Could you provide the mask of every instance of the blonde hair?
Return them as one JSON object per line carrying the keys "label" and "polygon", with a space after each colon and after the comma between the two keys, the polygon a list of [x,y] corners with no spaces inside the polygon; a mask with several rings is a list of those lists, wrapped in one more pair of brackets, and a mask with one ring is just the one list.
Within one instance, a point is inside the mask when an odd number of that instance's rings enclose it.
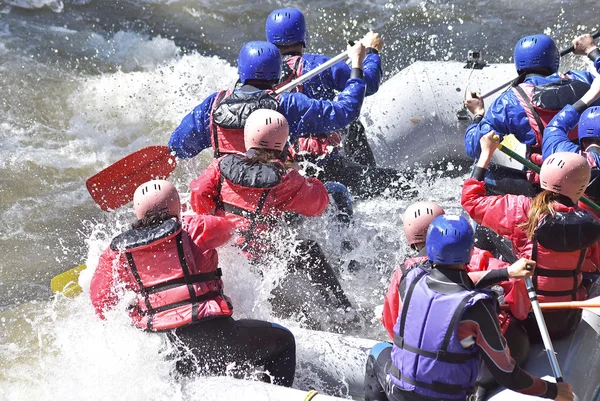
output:
{"label": "blonde hair", "polygon": [[533,199],[528,215],[527,221],[519,224],[518,227],[524,231],[529,239],[533,238],[537,225],[542,217],[549,214],[554,216],[555,212],[553,203],[559,199],[560,194],[547,190],[544,190]]}

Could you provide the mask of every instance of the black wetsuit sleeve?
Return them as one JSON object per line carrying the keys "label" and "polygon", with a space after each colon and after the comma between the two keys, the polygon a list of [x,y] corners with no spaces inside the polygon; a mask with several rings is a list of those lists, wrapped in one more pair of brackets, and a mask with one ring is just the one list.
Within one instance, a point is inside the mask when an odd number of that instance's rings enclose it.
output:
{"label": "black wetsuit sleeve", "polygon": [[475,285],[475,289],[480,289],[495,285],[503,281],[509,281],[508,268],[503,268],[501,269],[487,270],[484,275],[479,280]]}
{"label": "black wetsuit sleeve", "polygon": [[478,346],[480,350],[480,354],[484,362],[497,382],[505,387],[523,394],[552,399],[556,398],[557,392],[557,385],[532,376],[517,365],[511,356],[505,340],[501,333],[497,315],[492,301],[483,299],[465,311],[458,328],[458,336],[463,347]]}
{"label": "black wetsuit sleeve", "polygon": [[472,178],[474,178],[479,181],[484,181],[485,176],[487,171],[487,169],[476,166],[475,166],[472,173]]}

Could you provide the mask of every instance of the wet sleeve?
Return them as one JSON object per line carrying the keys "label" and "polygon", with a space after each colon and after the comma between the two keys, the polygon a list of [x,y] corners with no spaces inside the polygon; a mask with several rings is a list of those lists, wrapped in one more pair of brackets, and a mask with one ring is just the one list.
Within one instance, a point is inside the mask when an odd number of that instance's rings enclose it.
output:
{"label": "wet sleeve", "polygon": [[473,272],[467,273],[471,279],[475,284],[475,289],[480,289],[492,286],[501,283],[501,282],[509,280],[508,272],[508,268],[500,268],[502,269]]}
{"label": "wet sleeve", "polygon": [[184,117],[180,124],[171,135],[168,146],[170,151],[174,153],[177,157],[182,159],[194,157],[203,150],[212,146],[210,138],[210,115],[216,94],[211,95],[207,98],[190,113]]}
{"label": "wet sleeve", "polygon": [[391,283],[387,291],[384,301],[384,306],[382,316],[382,323],[389,335],[391,340],[393,341],[394,335],[393,328],[398,318],[400,302],[398,287],[402,276],[402,272],[400,268],[396,268],[392,278]]}
{"label": "wet sleeve", "polygon": [[482,121],[477,124],[473,124],[468,127],[464,137],[465,149],[469,157],[476,159],[479,157],[481,152],[480,141],[481,137],[493,130],[499,135],[501,140],[504,136],[512,133],[520,141],[526,144],[531,144],[535,142],[535,136],[531,128],[525,111],[511,90],[499,96],[486,111]]}
{"label": "wet sleeve", "polygon": [[199,214],[215,214],[216,202],[218,195],[219,172],[218,167],[218,160],[213,160],[209,166],[201,172],[200,176],[193,180],[190,184],[191,195],[190,196],[190,201],[193,211]]}
{"label": "wet sleeve", "polygon": [[107,247],[100,257],[98,265],[91,280],[90,287],[90,300],[97,314],[100,318],[104,319],[104,311],[108,310],[115,306],[119,301],[119,297],[117,291],[117,286],[119,282],[124,282],[126,287],[132,288],[127,282],[127,276],[124,270],[120,265],[118,259],[118,254]]}
{"label": "wet sleeve", "polygon": [[463,347],[467,348],[478,345],[481,357],[493,376],[500,385],[523,394],[545,398],[554,399],[557,394],[557,385],[532,376],[517,365],[511,355],[505,339],[501,333],[498,318],[493,303],[487,300],[482,300],[466,310],[458,327],[458,336]]}
{"label": "wet sleeve", "polygon": [[580,147],[569,140],[568,133],[579,123],[580,113],[571,105],[566,105],[558,114],[557,113],[544,130],[542,144],[542,156],[544,160],[551,155],[557,152],[566,152],[579,153]]}
{"label": "wet sleeve", "polygon": [[363,79],[357,78],[351,78],[347,82],[344,90],[338,95],[337,100],[322,100],[312,99],[301,93],[283,93],[280,97],[280,110],[286,117],[290,126],[290,137],[294,138],[308,134],[324,134],[344,128],[359,117],[365,93],[365,83]]}
{"label": "wet sleeve", "polygon": [[193,242],[204,252],[213,249],[217,248],[227,243],[233,237],[235,230],[235,223],[224,217],[205,215],[193,215],[183,217],[183,227],[188,233]]}
{"label": "wet sleeve", "polygon": [[351,68],[346,62],[342,61],[335,64],[330,68],[331,74],[331,78],[330,87],[338,91],[342,91],[346,88],[346,83],[350,77],[351,72]]}
{"label": "wet sleeve", "polygon": [[275,204],[278,209],[285,212],[294,212],[306,216],[318,216],[322,214],[329,204],[329,195],[324,185],[316,178],[308,178],[301,176],[295,169],[288,169],[274,196],[276,200]]}
{"label": "wet sleeve", "polygon": [[381,59],[379,55],[380,54],[370,53],[366,55],[363,65],[364,78],[366,85],[366,96],[369,96],[377,92],[381,83],[383,73],[381,65]]}
{"label": "wet sleeve", "polygon": [[508,237],[512,236],[514,230],[514,226],[524,220],[527,216],[525,210],[526,205],[530,204],[531,199],[525,196],[508,194],[501,196],[486,196],[486,191],[484,186],[484,182],[473,178],[468,178],[463,185],[461,203],[464,209],[475,222],[491,229],[501,235]]}

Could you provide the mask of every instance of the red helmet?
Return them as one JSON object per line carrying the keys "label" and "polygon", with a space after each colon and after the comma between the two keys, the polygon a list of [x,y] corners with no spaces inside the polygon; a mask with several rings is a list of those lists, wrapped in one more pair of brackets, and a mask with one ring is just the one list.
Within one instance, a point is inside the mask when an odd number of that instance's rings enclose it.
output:
{"label": "red helmet", "polygon": [[268,109],[258,109],[251,113],[247,119],[244,128],[244,134],[245,146],[247,151],[253,148],[257,148],[277,150],[282,151],[287,141],[289,134],[289,128],[288,123],[285,117],[277,111]]}
{"label": "red helmet", "polygon": [[166,210],[170,215],[179,217],[180,211],[180,198],[177,190],[171,183],[165,180],[151,180],[139,186],[134,193],[134,208],[137,218],[141,219],[150,213],[158,213]]}
{"label": "red helmet", "polygon": [[426,233],[431,222],[437,217],[445,213],[441,206],[433,202],[426,201],[424,202],[417,202],[410,205],[406,208],[403,219],[403,224],[405,235],[409,245],[426,242]]}
{"label": "red helmet", "polygon": [[591,170],[586,158],[578,154],[569,152],[557,152],[548,157],[542,165],[540,173],[540,182],[541,188],[567,196],[575,203],[583,195],[591,176]]}

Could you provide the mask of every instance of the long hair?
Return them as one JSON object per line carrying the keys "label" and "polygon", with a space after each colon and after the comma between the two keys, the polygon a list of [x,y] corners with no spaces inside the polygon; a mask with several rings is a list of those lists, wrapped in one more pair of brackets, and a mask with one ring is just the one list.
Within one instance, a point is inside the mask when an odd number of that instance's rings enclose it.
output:
{"label": "long hair", "polygon": [[[283,163],[287,157],[287,152],[283,152],[278,150],[266,149],[252,149],[252,151],[243,159],[243,163],[249,165],[256,164],[271,163],[275,160],[281,161]],[[274,165],[276,165],[282,172],[286,169],[278,163]]]}
{"label": "long hair", "polygon": [[518,227],[524,231],[529,239],[533,238],[535,230],[541,218],[547,214],[554,215],[555,211],[553,205],[554,202],[559,201],[561,195],[557,193],[548,190],[544,190],[533,199],[528,215],[528,220],[518,225]]}
{"label": "long hair", "polygon": [[132,229],[152,227],[158,226],[164,222],[173,218],[177,218],[177,216],[170,215],[167,210],[163,210],[159,212],[150,212],[145,215],[142,219],[137,220],[131,224]]}

